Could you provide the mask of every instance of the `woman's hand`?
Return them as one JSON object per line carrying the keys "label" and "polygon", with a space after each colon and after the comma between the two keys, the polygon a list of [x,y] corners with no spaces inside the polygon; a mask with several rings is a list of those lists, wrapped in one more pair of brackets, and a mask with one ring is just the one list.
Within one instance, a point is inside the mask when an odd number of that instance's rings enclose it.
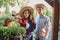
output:
{"label": "woman's hand", "polygon": [[30,26],[29,23],[26,22],[26,28],[27,30]]}
{"label": "woman's hand", "polygon": [[28,33],[32,35],[33,35],[33,32]]}
{"label": "woman's hand", "polygon": [[14,14],[12,14],[12,16],[17,16]]}

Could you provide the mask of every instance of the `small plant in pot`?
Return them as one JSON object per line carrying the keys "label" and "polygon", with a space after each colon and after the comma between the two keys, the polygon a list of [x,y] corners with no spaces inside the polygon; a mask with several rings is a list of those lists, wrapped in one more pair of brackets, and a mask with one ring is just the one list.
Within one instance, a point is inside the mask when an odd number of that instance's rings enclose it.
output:
{"label": "small plant in pot", "polygon": [[22,36],[26,34],[26,32],[25,28],[21,27],[20,26],[16,21],[12,21],[11,24],[13,24],[8,27],[0,27],[0,40],[16,40],[16,39],[20,40],[21,38],[21,34]]}
{"label": "small plant in pot", "polygon": [[[8,28],[12,30],[11,31],[10,39],[11,40],[11,38],[14,39],[20,39],[20,37],[26,34],[26,32],[24,28],[22,30],[22,27],[17,27],[19,28],[15,27],[16,28],[12,27],[14,28]],[[21,30],[24,31],[22,34]]]}
{"label": "small plant in pot", "polygon": [[14,21],[10,24],[13,24],[9,27],[7,28],[9,29],[11,34],[10,35],[10,40],[11,40],[15,39],[14,40],[18,39],[18,40],[22,37],[21,36],[25,35],[24,36],[26,35],[26,31],[25,28],[20,26],[19,23],[18,23],[15,21]]}

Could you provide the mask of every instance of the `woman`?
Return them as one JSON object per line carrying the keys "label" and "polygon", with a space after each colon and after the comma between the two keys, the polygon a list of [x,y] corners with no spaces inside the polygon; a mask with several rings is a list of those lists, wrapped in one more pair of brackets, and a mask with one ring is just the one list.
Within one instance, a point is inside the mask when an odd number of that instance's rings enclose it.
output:
{"label": "woman", "polygon": [[18,22],[20,25],[21,26],[25,28],[26,28],[27,33],[25,34],[29,35],[28,37],[29,38],[25,40],[33,40],[29,37],[30,35],[31,37],[31,34],[35,28],[35,26],[33,14],[34,12],[32,7],[28,6],[27,6],[23,8],[22,8],[20,12],[19,13],[19,14],[21,18],[18,19]]}

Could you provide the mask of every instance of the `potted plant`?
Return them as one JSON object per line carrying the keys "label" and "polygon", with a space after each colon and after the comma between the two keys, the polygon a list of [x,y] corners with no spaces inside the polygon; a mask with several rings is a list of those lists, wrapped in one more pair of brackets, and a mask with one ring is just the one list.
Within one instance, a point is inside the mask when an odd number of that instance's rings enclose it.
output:
{"label": "potted plant", "polygon": [[13,21],[12,23],[13,24],[8,27],[3,27],[5,26],[1,27],[0,28],[0,40],[18,40],[22,39],[22,36],[25,36],[26,32],[25,28],[22,27],[21,28],[19,24]]}
{"label": "potted plant", "polygon": [[[9,28],[11,33],[10,38],[10,40],[14,40],[12,39],[16,40],[20,40],[22,37],[22,36],[26,34],[26,30],[24,28],[20,27],[13,27],[11,28],[12,27]],[[25,32],[22,32],[23,31]]]}
{"label": "potted plant", "polygon": [[10,27],[7,28],[9,29],[11,34],[10,35],[10,39],[8,40],[18,40],[22,39],[23,38],[21,37],[26,35],[26,31],[25,28],[20,26],[19,23],[15,22],[17,21],[12,21]]}

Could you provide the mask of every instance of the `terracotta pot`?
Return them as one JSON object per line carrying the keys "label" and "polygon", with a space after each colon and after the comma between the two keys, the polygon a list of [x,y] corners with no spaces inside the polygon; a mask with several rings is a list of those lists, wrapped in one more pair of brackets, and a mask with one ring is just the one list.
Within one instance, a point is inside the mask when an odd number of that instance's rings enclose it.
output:
{"label": "terracotta pot", "polygon": [[6,20],[4,24],[4,26],[9,26],[9,25],[11,22],[11,20]]}

